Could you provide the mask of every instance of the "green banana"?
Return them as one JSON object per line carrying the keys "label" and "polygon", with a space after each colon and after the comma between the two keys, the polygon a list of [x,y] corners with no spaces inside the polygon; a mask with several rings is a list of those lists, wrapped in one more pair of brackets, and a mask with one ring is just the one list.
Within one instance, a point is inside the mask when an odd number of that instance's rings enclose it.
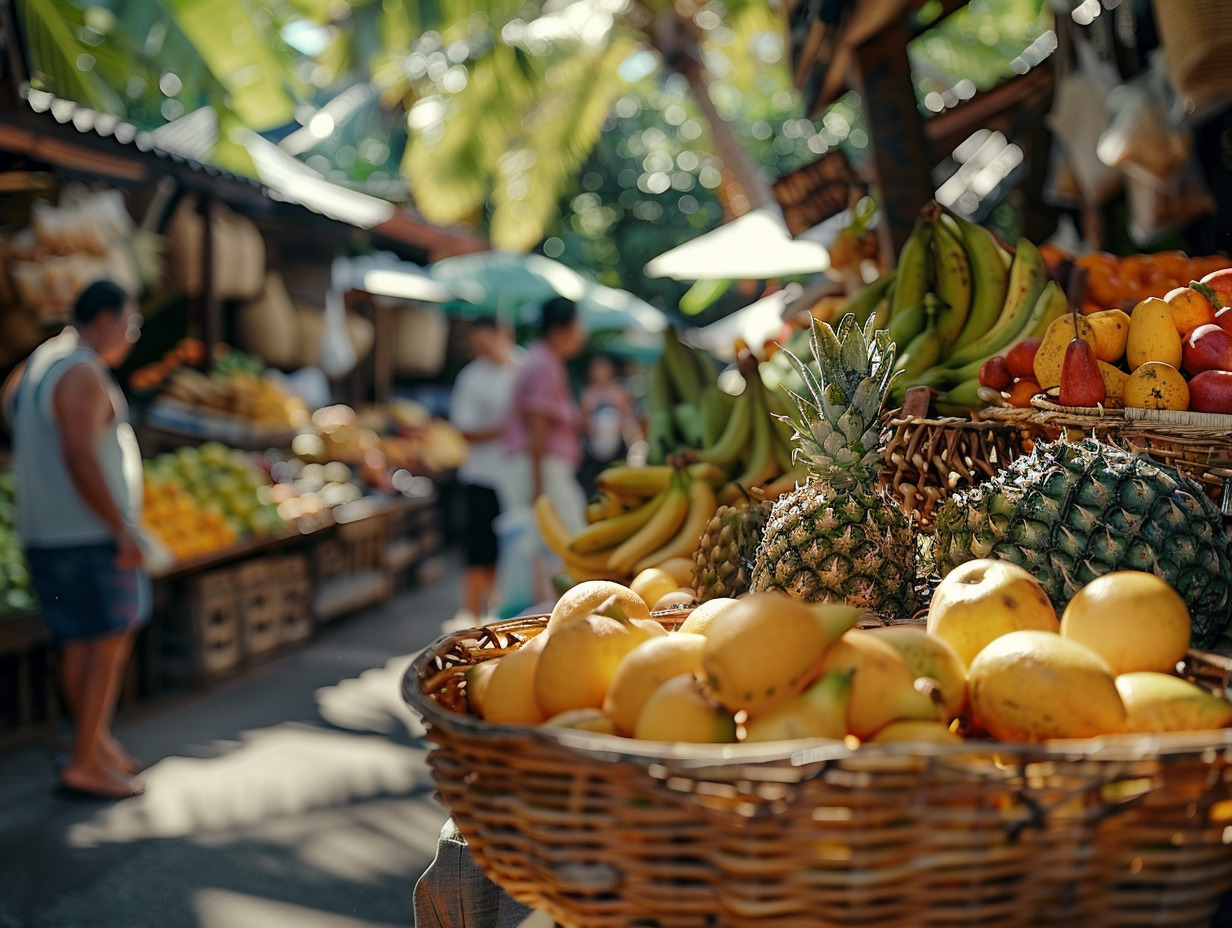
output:
{"label": "green banana", "polygon": [[961,240],[951,232],[949,226],[942,222],[936,222],[934,227],[933,248],[934,291],[945,304],[938,313],[937,327],[944,346],[949,346],[956,341],[969,315],[973,292],[972,269]]}
{"label": "green banana", "polygon": [[648,378],[647,395],[648,409],[655,410],[670,409],[675,402],[668,376],[667,367],[662,353],[650,369]]}
{"label": "green banana", "polygon": [[703,349],[692,345],[688,346],[692,355],[692,359],[700,382],[703,387],[715,383],[718,373],[713,358]]}
{"label": "green banana", "polygon": [[931,251],[932,226],[921,218],[917,220],[912,232],[902,247],[898,258],[896,279],[890,307],[890,320],[894,319],[902,312],[919,303],[930,288]]}
{"label": "green banana", "polygon": [[697,404],[683,402],[675,404],[672,408],[672,414],[676,433],[681,439],[684,446],[692,448],[701,447],[704,443],[701,412]]}
{"label": "green banana", "polygon": [[1005,303],[1008,285],[1008,272],[1001,257],[1002,249],[990,231],[981,226],[948,213],[961,230],[963,246],[967,256],[972,278],[972,294],[967,318],[950,348],[951,352],[961,349],[983,336],[996,322]]}
{"label": "green banana", "polygon": [[663,464],[670,453],[675,450],[677,443],[672,407],[658,409],[652,409],[649,414],[647,425],[647,464]]}
{"label": "green banana", "polygon": [[985,403],[978,395],[978,391],[981,385],[976,377],[965,380],[945,392],[938,395],[935,401],[938,406],[963,407],[968,410],[984,407]]}
{"label": "green banana", "polygon": [[869,320],[871,323],[873,330],[885,329],[889,323],[890,317],[890,298],[884,295],[878,302]]}
{"label": "green banana", "polygon": [[736,399],[715,384],[710,384],[703,392],[700,404],[703,447],[711,447],[722,434],[730,416]]}
{"label": "green banana", "polygon": [[872,315],[878,304],[895,280],[896,270],[892,269],[863,288],[849,300],[843,310],[843,314],[850,313],[855,314],[857,324],[862,325]]}
{"label": "green banana", "polygon": [[931,318],[927,327],[913,338],[895,360],[894,368],[900,375],[900,381],[911,382],[917,377],[936,363],[941,354],[941,340],[934,322]]}
{"label": "green banana", "polygon": [[1028,323],[1030,328],[1024,327],[1025,336],[1042,338],[1053,321],[1066,314],[1070,311],[1068,298],[1057,281],[1050,280],[1040,295],[1036,308],[1032,315],[1032,321]]}
{"label": "green banana", "polygon": [[996,323],[978,339],[949,354],[947,364],[961,366],[977,359],[986,358],[995,353],[1019,335],[1030,318],[1037,302],[1048,281],[1047,270],[1038,248],[1025,237],[1018,240],[1014,261],[1011,267],[1005,302]]}
{"label": "green banana", "polygon": [[681,342],[674,328],[669,326],[664,329],[664,351],[662,356],[674,396],[678,401],[697,403],[700,399],[703,385],[694,355],[687,345]]}
{"label": "green banana", "polygon": [[734,464],[748,443],[752,421],[751,417],[753,404],[750,389],[746,386],[745,391],[734,399],[726,424],[719,438],[693,454],[693,460],[709,462],[724,467],[729,467]]}
{"label": "green banana", "polygon": [[925,329],[928,322],[928,315],[925,302],[922,300],[916,305],[904,310],[890,320],[887,326],[891,341],[897,346],[905,346],[918,334]]}

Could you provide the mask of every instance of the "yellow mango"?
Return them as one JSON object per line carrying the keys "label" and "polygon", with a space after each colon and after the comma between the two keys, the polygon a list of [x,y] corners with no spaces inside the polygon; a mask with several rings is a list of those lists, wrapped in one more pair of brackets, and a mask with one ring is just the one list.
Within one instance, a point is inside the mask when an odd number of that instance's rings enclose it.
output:
{"label": "yellow mango", "polygon": [[1086,316],[1067,314],[1054,320],[1048,327],[1033,360],[1033,367],[1039,387],[1045,390],[1059,385],[1065,354],[1069,343],[1076,335],[1094,346],[1095,332]]}
{"label": "yellow mango", "polygon": [[1126,350],[1126,361],[1131,372],[1148,361],[1159,361],[1176,368],[1180,368],[1182,357],[1182,341],[1172,317],[1171,308],[1163,299],[1152,297],[1139,302],[1132,311]]}
{"label": "yellow mango", "polygon": [[1125,388],[1128,376],[1124,371],[1102,360],[1098,360],[1097,363],[1105,385],[1106,393],[1104,404],[1105,408],[1116,409],[1123,408],[1125,404],[1124,399]]}
{"label": "yellow mango", "polygon": [[1130,316],[1119,309],[1111,309],[1093,313],[1085,317],[1094,330],[1094,340],[1092,344],[1095,355],[1098,360],[1114,364],[1124,356],[1130,327]]}
{"label": "yellow mango", "polygon": [[1148,361],[1137,368],[1126,380],[1124,402],[1127,407],[1154,409],[1187,410],[1189,403],[1189,387],[1183,375],[1175,368],[1162,362]]}

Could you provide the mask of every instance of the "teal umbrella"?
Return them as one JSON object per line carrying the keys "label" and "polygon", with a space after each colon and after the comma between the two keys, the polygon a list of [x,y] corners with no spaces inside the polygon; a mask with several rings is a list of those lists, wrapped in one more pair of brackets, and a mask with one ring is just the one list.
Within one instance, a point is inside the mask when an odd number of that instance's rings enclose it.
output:
{"label": "teal umbrella", "polygon": [[456,312],[475,312],[495,315],[511,322],[528,323],[534,321],[542,304],[559,295],[578,303],[583,323],[593,331],[662,331],[669,323],[661,311],[633,294],[589,279],[563,264],[541,255],[488,250],[445,258],[428,267],[428,271],[434,279],[451,286],[470,288],[465,302],[450,303],[446,308]]}

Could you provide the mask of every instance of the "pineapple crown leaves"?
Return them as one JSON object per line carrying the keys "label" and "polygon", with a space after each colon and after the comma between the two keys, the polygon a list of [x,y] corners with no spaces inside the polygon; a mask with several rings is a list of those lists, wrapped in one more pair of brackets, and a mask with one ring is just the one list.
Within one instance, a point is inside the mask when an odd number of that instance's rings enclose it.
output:
{"label": "pineapple crown leaves", "polygon": [[833,478],[837,473],[849,472],[855,477],[880,467],[880,412],[894,375],[894,346],[886,329],[874,330],[871,318],[862,331],[853,314],[847,313],[833,329],[828,323],[813,320],[811,338],[812,360],[807,363],[788,350],[787,354],[805,386],[800,393],[789,390],[798,414],[790,417],[797,446],[792,455],[797,460],[803,459],[810,470],[820,476]]}

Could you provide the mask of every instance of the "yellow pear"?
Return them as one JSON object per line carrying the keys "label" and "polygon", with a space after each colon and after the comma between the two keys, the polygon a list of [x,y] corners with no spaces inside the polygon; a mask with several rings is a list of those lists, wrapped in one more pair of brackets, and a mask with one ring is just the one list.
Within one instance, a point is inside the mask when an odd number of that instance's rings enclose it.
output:
{"label": "yellow pear", "polygon": [[909,719],[902,719],[891,722],[879,730],[869,739],[868,743],[922,742],[956,744],[963,744],[963,739],[951,730],[944,722],[938,721]]}
{"label": "yellow pear", "polygon": [[736,741],[736,725],[732,713],[713,703],[707,698],[696,678],[685,673],[666,680],[649,696],[639,713],[633,732],[634,737],[643,740],[665,742],[716,743],[728,743]]}
{"label": "yellow pear", "polygon": [[688,633],[705,635],[713,620],[736,604],[738,600],[734,598],[716,598],[702,603],[695,608],[678,628],[676,633]]}
{"label": "yellow pear", "polygon": [[706,631],[703,664],[705,678],[717,700],[731,712],[746,711],[753,717],[802,690],[820,674],[820,660],[830,646],[859,619],[860,609],[840,604],[806,604],[774,591],[742,595],[736,604],[714,618]]}
{"label": "yellow pear", "polygon": [[762,742],[808,738],[822,738],[842,740],[847,732],[847,712],[851,689],[851,672],[833,671],[823,675],[800,694],[777,704],[761,714],[748,720],[745,726],[744,742]]}
{"label": "yellow pear", "polygon": [[546,718],[575,708],[601,708],[611,679],[623,658],[639,644],[655,635],[666,636],[665,629],[652,619],[631,619],[624,615],[619,605],[612,599],[600,605],[596,611],[584,616],[570,618],[551,630],[535,669],[534,690],[536,699]]}
{"label": "yellow pear", "polygon": [[1188,650],[1191,632],[1191,618],[1183,598],[1163,578],[1142,571],[1128,570],[1108,573],[1084,585],[1066,606],[1060,622],[1060,635],[1088,646],[1107,662],[1115,675],[1141,670],[1171,673]]}
{"label": "yellow pear", "polygon": [[1132,732],[1164,732],[1197,731],[1224,728],[1232,724],[1232,703],[1187,680],[1164,673],[1148,671],[1120,674],[1114,682],[1127,712],[1126,730]]}
{"label": "yellow pear", "polygon": [[630,584],[630,589],[635,593],[650,607],[667,594],[675,591],[681,587],[673,575],[656,566],[645,568],[636,575]]}
{"label": "yellow pear", "polygon": [[470,709],[475,715],[484,716],[483,703],[490,677],[500,662],[501,658],[497,657],[482,662],[470,668],[465,675],[465,691]]}
{"label": "yellow pear", "polygon": [[1103,404],[1106,408],[1117,409],[1124,408],[1126,387],[1129,375],[1110,363],[1098,360],[1097,365],[1104,383],[1106,396]]}
{"label": "yellow pear", "polygon": [[1131,320],[1129,315],[1118,309],[1108,309],[1089,314],[1085,316],[1093,331],[1092,345],[1096,359],[1112,364],[1118,362],[1125,353]]}
{"label": "yellow pear", "polygon": [[665,571],[675,579],[677,587],[683,588],[692,587],[693,583],[695,564],[691,558],[677,557],[668,559],[657,565],[658,569]]}
{"label": "yellow pear", "polygon": [[935,681],[940,691],[946,721],[951,720],[961,714],[966,698],[966,665],[948,642],[919,626],[898,625],[869,630],[873,635],[890,644],[901,655],[916,678],[927,678]]}
{"label": "yellow pear", "polygon": [[1084,738],[1124,731],[1127,716],[1112,673],[1106,661],[1088,647],[1049,631],[1023,630],[1001,635],[979,653],[968,668],[968,698],[974,720],[995,738],[1005,742],[1036,743],[1051,739]]}
{"label": "yellow pear", "polygon": [[551,630],[562,622],[574,617],[581,617],[591,614],[608,599],[614,597],[628,617],[647,619],[651,616],[649,607],[642,598],[628,587],[610,580],[588,580],[577,584],[564,592],[554,606],[546,627]]}
{"label": "yellow pear", "polygon": [[1159,361],[1180,369],[1183,351],[1182,341],[1173,319],[1170,305],[1163,299],[1151,297],[1140,302],[1133,308],[1126,348],[1126,361],[1130,373],[1148,361]]}
{"label": "yellow pear", "polygon": [[535,696],[535,677],[539,658],[550,637],[546,632],[542,632],[518,649],[503,655],[488,677],[482,700],[482,716],[487,722],[514,724],[538,724],[548,716],[540,706]]}
{"label": "yellow pear", "polygon": [[553,716],[542,723],[544,727],[565,728],[613,735],[617,733],[613,722],[601,710],[592,708],[580,708],[566,711]]}
{"label": "yellow pear", "polygon": [[603,704],[603,710],[621,734],[631,734],[641,709],[646,700],[664,681],[680,674],[696,674],[701,672],[702,652],[705,640],[701,635],[677,632],[668,636],[651,638],[639,644],[623,658],[612,677]]}
{"label": "yellow pear", "polygon": [[852,629],[844,634],[825,654],[822,663],[822,672],[842,671],[854,674],[847,712],[848,733],[866,739],[887,724],[898,719],[939,720],[944,711],[932,698],[927,688],[916,688],[916,676],[900,653],[887,641],[866,630]]}
{"label": "yellow pear", "polygon": [[1068,313],[1057,318],[1049,325],[1033,359],[1033,367],[1036,381],[1041,388],[1046,390],[1059,385],[1066,350],[1072,338],[1079,337],[1090,343],[1094,344],[1094,329],[1084,316],[1078,316]]}
{"label": "yellow pear", "polygon": [[927,618],[927,632],[946,640],[967,667],[986,645],[999,636],[1016,630],[1033,629],[1057,632],[1060,626],[1054,610],[1040,583],[1027,571],[1009,562],[992,559],[975,559],[959,565],[942,579],[933,594]]}

